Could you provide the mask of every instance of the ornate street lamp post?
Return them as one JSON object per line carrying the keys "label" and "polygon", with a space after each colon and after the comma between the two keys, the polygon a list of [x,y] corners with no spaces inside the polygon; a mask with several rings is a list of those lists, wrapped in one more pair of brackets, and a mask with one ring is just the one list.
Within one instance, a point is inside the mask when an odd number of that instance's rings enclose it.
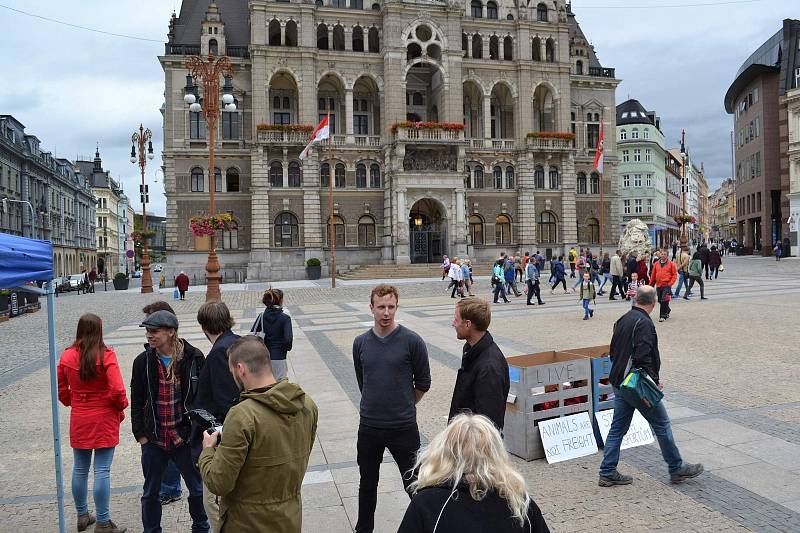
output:
{"label": "ornate street lamp post", "polygon": [[687,214],[686,207],[686,194],[688,185],[687,180],[687,171],[688,155],[685,148],[685,130],[682,130],[681,135],[681,152],[680,152],[682,160],[682,186],[681,190],[682,218],[680,240],[680,247],[683,252],[688,252],[688,241],[686,233],[686,222],[685,218]]}
{"label": "ornate street lamp post", "polygon": [[[215,145],[216,127],[220,112],[220,100],[217,96],[220,92],[220,76],[225,78],[222,100],[225,110],[231,112],[237,110],[234,102],[232,80],[233,70],[229,59],[225,56],[217,57],[210,53],[207,57],[193,56],[187,58],[186,66],[190,73],[187,77],[184,100],[191,112],[197,113],[202,112],[207,125],[209,152],[209,190],[210,196],[209,215],[215,216]],[[220,267],[216,249],[216,234],[211,234],[210,239],[210,248],[206,266],[207,276],[207,284],[206,301],[221,299],[219,271]],[[202,84],[203,104],[198,101],[198,88],[196,84],[198,77]]]}
{"label": "ornate street lamp post", "polygon": [[[141,265],[142,269],[141,288],[141,293],[149,293],[153,292],[147,237],[147,223],[146,206],[148,199],[148,190],[145,180],[145,171],[147,160],[152,160],[154,156],[151,138],[153,134],[149,128],[145,130],[141,124],[138,132],[134,132],[132,136],[131,163],[138,163],[141,173],[141,178],[140,195],[142,206],[142,214],[143,218],[142,227],[142,260]],[[147,150],[145,153],[145,144],[147,144]],[[136,149],[138,145],[138,158]]]}

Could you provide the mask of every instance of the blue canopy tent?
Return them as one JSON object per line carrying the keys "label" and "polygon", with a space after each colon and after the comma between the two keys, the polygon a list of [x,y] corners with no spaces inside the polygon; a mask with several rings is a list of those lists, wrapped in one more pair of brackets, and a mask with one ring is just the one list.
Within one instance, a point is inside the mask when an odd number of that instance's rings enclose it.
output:
{"label": "blue canopy tent", "polygon": [[[56,366],[55,315],[54,310],[55,303],[53,281],[53,259],[52,244],[48,241],[36,240],[0,233],[0,289],[17,289],[47,295],[48,332],[49,350],[50,384],[56,477],[59,521],[59,532],[65,533],[64,501],[59,418],[58,410]],[[34,286],[24,285],[30,281],[43,282],[44,290]]]}

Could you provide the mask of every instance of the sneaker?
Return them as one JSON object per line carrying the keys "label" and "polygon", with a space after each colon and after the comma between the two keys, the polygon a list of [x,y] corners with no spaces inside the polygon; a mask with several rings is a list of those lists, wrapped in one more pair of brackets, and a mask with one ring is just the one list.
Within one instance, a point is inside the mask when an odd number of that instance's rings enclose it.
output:
{"label": "sneaker", "polygon": [[687,296],[683,296],[683,299],[688,300],[689,300],[689,297]]}
{"label": "sneaker", "polygon": [[88,513],[83,515],[78,516],[77,521],[77,531],[81,532],[86,530],[88,526],[94,524],[97,518],[93,515]]}
{"label": "sneaker", "polygon": [[583,320],[589,320],[589,316],[585,316],[584,315]]}
{"label": "sneaker", "polygon": [[589,316],[592,317],[593,317],[594,311],[595,310],[589,310]]}
{"label": "sneaker", "polygon": [[538,302],[538,305],[545,305],[545,302]]}
{"label": "sneaker", "polygon": [[701,300],[707,300],[708,298],[703,296],[702,295]]}
{"label": "sneaker", "polygon": [[179,493],[178,495],[172,496],[165,495],[160,497],[160,502],[162,506],[178,501],[181,499],[181,495]]}
{"label": "sneaker", "polygon": [[109,520],[108,522],[97,523],[94,529],[94,532],[99,533],[124,533],[128,529],[124,527],[118,527],[114,522]]}
{"label": "sneaker", "polygon": [[631,476],[623,475],[616,470],[610,475],[605,476],[600,474],[598,485],[602,487],[609,487],[617,485],[627,485],[632,483],[633,479]]}
{"label": "sneaker", "polygon": [[664,322],[665,320],[665,318],[663,317],[659,317],[659,322]]}
{"label": "sneaker", "polygon": [[670,480],[672,484],[680,483],[688,479],[694,478],[700,475],[704,470],[703,464],[695,464],[685,463],[678,471],[670,474]]}
{"label": "sneaker", "polygon": [[612,301],[617,300],[617,298],[613,296],[612,296],[608,298],[610,299],[608,300]]}

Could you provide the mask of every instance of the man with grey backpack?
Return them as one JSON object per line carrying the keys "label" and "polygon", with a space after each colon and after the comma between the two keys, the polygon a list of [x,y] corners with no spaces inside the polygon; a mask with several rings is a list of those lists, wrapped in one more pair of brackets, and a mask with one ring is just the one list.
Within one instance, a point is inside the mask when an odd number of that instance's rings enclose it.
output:
{"label": "man with grey backpack", "polygon": [[663,386],[659,378],[660,358],[656,328],[650,316],[656,304],[656,291],[652,286],[644,285],[638,288],[635,306],[615,323],[610,349],[612,366],[609,376],[614,392],[614,411],[612,423],[604,447],[604,457],[600,467],[599,486],[604,487],[632,484],[632,476],[620,474],[617,469],[622,441],[630,426],[635,410],[639,410],[650,425],[659,445],[664,459],[668,466],[671,483],[679,483],[703,473],[703,465],[686,463],[682,459],[674,439],[668,414],[662,402],[658,402],[648,408],[630,404],[620,393],[621,385],[631,370],[640,369],[662,390]]}
{"label": "man with grey backpack", "polygon": [[262,299],[265,309],[257,318],[250,331],[250,335],[256,335],[262,339],[269,352],[273,374],[277,382],[288,377],[287,353],[292,350],[293,336],[291,318],[283,310],[283,292],[278,289],[269,289],[264,292]]}

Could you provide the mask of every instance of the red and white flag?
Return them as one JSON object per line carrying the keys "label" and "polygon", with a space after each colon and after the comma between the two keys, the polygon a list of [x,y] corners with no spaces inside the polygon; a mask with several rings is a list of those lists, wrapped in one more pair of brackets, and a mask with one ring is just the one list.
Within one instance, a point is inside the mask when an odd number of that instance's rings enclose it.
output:
{"label": "red and white flag", "polygon": [[329,125],[328,116],[326,116],[317,126],[312,133],[310,137],[309,142],[298,157],[302,160],[306,158],[311,149],[314,144],[329,138]]}
{"label": "red and white flag", "polygon": [[604,125],[601,121],[598,144],[594,161],[594,167],[599,173],[603,174],[604,150]]}

